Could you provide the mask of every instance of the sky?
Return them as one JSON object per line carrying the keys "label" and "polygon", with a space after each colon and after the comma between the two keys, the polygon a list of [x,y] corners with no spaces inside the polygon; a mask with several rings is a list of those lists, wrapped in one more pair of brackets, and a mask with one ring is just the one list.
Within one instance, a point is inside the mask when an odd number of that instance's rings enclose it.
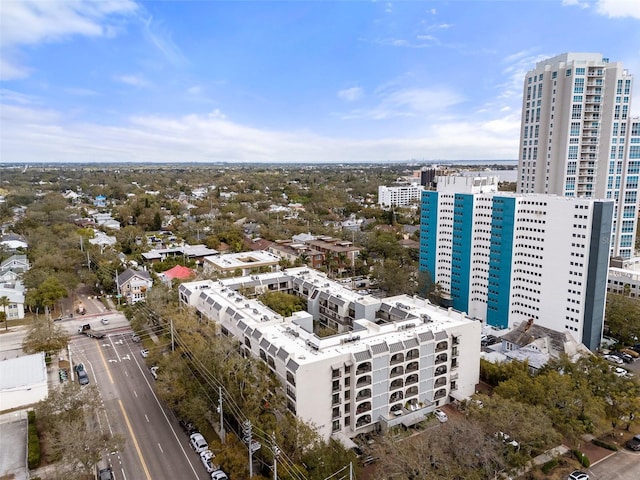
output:
{"label": "sky", "polygon": [[[0,0],[0,163],[217,162],[244,163],[267,162],[363,162],[465,160],[515,160],[517,156],[524,75],[537,61],[569,51],[601,53],[612,61],[621,61],[632,74],[640,75],[640,0],[597,0],[301,1],[268,1]],[[640,86],[636,83],[632,114],[640,116]]]}

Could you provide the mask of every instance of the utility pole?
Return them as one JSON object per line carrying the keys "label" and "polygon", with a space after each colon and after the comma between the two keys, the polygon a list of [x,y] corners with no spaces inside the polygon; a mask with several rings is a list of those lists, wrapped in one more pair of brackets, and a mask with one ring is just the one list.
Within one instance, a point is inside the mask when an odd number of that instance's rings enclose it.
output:
{"label": "utility pole", "polygon": [[273,462],[273,466],[274,480],[278,480],[277,471],[277,459],[280,452],[280,451],[276,443],[275,431],[273,432],[272,433],[272,437],[273,458],[274,456]]}
{"label": "utility pole", "polygon": [[171,319],[170,318],[170,323],[171,341],[171,350],[174,351],[175,351],[174,334],[173,320]]}
{"label": "utility pole", "polygon": [[222,387],[219,387],[219,399],[218,412],[220,416],[220,433],[221,441],[224,445],[225,443],[225,432],[224,425],[223,406]]}
{"label": "utility pole", "polygon": [[249,458],[249,478],[253,478],[253,467],[252,458],[253,454],[252,445],[252,425],[250,421],[246,420],[242,425],[243,435],[243,439],[248,446]]}

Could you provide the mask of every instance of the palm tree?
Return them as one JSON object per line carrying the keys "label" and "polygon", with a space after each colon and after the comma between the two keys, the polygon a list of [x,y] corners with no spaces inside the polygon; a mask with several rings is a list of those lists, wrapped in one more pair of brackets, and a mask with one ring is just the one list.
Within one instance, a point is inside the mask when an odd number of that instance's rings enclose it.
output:
{"label": "palm tree", "polygon": [[0,306],[2,306],[3,310],[2,314],[3,314],[5,325],[5,330],[8,330],[8,316],[6,312],[7,305],[8,307],[10,303],[10,299],[6,296],[2,296],[1,298],[0,296]]}

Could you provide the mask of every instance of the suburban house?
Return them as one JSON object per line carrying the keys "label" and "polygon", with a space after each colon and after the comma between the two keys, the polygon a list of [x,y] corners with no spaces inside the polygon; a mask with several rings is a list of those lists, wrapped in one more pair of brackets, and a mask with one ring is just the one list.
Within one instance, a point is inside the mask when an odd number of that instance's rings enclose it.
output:
{"label": "suburban house", "polygon": [[24,286],[17,280],[12,282],[0,283],[0,298],[5,297],[8,299],[8,305],[2,308],[6,315],[7,320],[19,320],[24,318],[24,313],[25,291]]}
{"label": "suburban house", "polygon": [[196,275],[195,271],[187,267],[180,265],[176,265],[170,269],[158,274],[158,276],[161,281],[171,287],[172,282],[174,279],[183,280],[193,279]]}
{"label": "suburban house", "polygon": [[134,304],[140,301],[146,300],[146,292],[152,287],[153,283],[149,273],[143,270],[141,271],[130,269],[130,268],[119,274],[116,274],[116,283],[118,290],[118,294],[122,296],[128,304]]}
{"label": "suburban house", "polygon": [[0,265],[0,275],[6,272],[10,271],[18,274],[26,272],[30,267],[30,265],[26,255],[22,255],[16,254],[3,261]]}

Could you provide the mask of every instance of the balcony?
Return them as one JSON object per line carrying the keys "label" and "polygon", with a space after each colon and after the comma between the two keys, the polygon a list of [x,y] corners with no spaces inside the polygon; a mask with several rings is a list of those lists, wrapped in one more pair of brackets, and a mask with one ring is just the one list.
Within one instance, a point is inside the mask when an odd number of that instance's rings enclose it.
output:
{"label": "balcony", "polygon": [[371,389],[366,389],[359,392],[356,397],[356,402],[361,402],[359,401],[365,400],[371,398]]}
{"label": "balcony", "polygon": [[410,362],[406,367],[405,371],[406,373],[416,371],[419,369],[419,365],[418,362]]}
{"label": "balcony", "polygon": [[[447,368],[446,366],[443,366],[436,368],[434,372],[434,376],[438,376],[447,373]],[[454,361],[453,363],[452,361],[452,367],[453,365]],[[457,363],[456,361],[455,363]]]}
{"label": "balcony", "polygon": [[404,395],[402,391],[398,391],[400,392],[394,392],[389,398],[389,402],[390,404],[393,403],[400,401],[404,398]]}
{"label": "balcony", "polygon": [[458,347],[453,347],[451,353],[452,358],[454,358],[459,356],[459,351]]}
{"label": "balcony", "polygon": [[372,368],[371,362],[367,362],[365,363],[359,364],[356,370],[356,375],[360,375],[371,372]]}
{"label": "balcony", "polygon": [[418,378],[419,379],[417,374],[408,375],[405,381],[405,385],[408,385],[413,384],[418,382]]}
{"label": "balcony", "polygon": [[397,353],[392,356],[390,361],[390,365],[395,365],[399,363],[403,363],[404,361],[404,354],[400,353]]}
{"label": "balcony", "polygon": [[371,422],[371,416],[370,414],[366,414],[361,417],[358,418],[356,422],[356,428],[360,428],[370,424]]}
{"label": "balcony", "polygon": [[446,388],[442,388],[444,389],[437,390],[434,394],[434,400],[440,399],[446,396]]}
{"label": "balcony", "polygon": [[389,390],[395,390],[403,387],[404,386],[404,382],[402,378],[399,378],[394,380],[390,383]]}
{"label": "balcony", "polygon": [[413,349],[408,352],[407,353],[406,357],[406,361],[416,360],[419,359],[420,356],[419,351],[418,349]]}
{"label": "balcony", "polygon": [[404,374],[404,370],[402,366],[395,366],[390,372],[390,373],[389,377],[391,378],[399,376]]}
{"label": "balcony", "polygon": [[448,358],[448,355],[446,354],[441,354],[435,357],[435,363],[436,365],[442,363],[447,362]]}
{"label": "balcony", "polygon": [[437,379],[436,380],[434,384],[434,388],[437,388],[445,386],[447,383],[447,377],[444,376]]}
{"label": "balcony", "polygon": [[361,404],[356,408],[356,415],[359,415],[366,412],[371,411],[371,402],[365,402]]}
{"label": "balcony", "polygon": [[444,351],[448,349],[448,342],[446,341],[442,341],[437,344],[435,348],[435,352],[439,352]]}
{"label": "balcony", "polygon": [[357,382],[356,384],[356,388],[361,388],[372,384],[372,379],[370,375],[365,375],[367,376],[360,377]]}
{"label": "balcony", "polygon": [[416,386],[412,386],[405,391],[405,398],[413,397],[414,396],[418,395],[418,387]]}

